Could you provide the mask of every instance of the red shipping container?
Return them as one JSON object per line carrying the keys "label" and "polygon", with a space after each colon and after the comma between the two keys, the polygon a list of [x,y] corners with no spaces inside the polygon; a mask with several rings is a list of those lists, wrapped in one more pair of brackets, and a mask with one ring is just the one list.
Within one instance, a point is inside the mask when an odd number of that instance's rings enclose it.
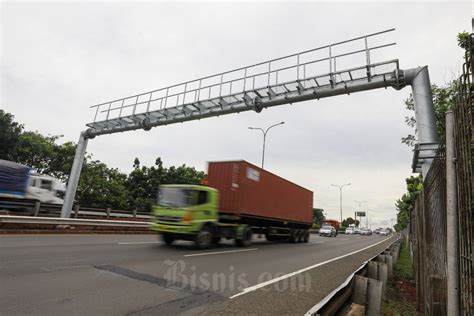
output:
{"label": "red shipping container", "polygon": [[313,201],[313,192],[256,166],[245,161],[227,161],[223,162],[209,162],[208,169],[208,185],[219,190],[219,209],[221,212],[234,214],[244,216],[259,217],[269,219],[273,219],[310,224],[312,223],[313,215],[312,209]]}

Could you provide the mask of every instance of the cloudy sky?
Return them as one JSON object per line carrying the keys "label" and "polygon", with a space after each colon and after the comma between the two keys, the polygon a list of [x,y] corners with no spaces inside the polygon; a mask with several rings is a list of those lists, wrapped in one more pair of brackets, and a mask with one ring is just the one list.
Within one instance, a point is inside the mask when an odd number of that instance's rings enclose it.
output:
{"label": "cloudy sky", "polygon": [[[63,141],[77,141],[79,134],[93,118],[92,105],[220,72],[393,27],[397,30],[385,36],[386,42],[397,41],[397,46],[381,51],[374,56],[378,61],[399,58],[402,70],[428,64],[432,83],[442,84],[459,76],[463,51],[457,47],[456,34],[461,31],[471,31],[471,2],[381,2],[236,2],[115,2],[31,3],[2,1],[1,6],[1,108],[11,113],[30,130],[36,130],[44,134],[64,135]],[[339,190],[329,185],[351,182],[344,190],[344,217],[351,216],[358,207],[354,200],[368,200],[364,206],[375,226],[396,217],[394,202],[405,190],[404,179],[411,174],[412,151],[399,140],[411,131],[404,125],[404,117],[410,114],[404,108],[403,99],[409,95],[409,87],[399,91],[383,89],[271,108],[260,113],[250,112],[156,128],[148,132],[138,131],[97,137],[89,142],[88,152],[111,167],[129,171],[136,156],[144,164],[151,165],[159,155],[167,166],[184,164],[205,170],[207,161],[243,159],[256,164],[260,164],[262,137],[257,131],[247,130],[248,126],[265,127],[284,120],[286,125],[277,127],[268,134],[265,165],[267,169],[314,191],[314,205],[325,209],[327,217],[339,218]]]}

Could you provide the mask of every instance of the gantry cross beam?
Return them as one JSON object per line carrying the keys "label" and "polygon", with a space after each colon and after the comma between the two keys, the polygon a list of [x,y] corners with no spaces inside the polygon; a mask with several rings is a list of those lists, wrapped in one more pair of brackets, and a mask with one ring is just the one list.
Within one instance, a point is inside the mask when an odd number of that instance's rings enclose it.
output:
{"label": "gantry cross beam", "polygon": [[[372,83],[369,88],[378,88],[382,86],[396,85],[398,81],[397,75],[399,69],[398,60],[373,62],[370,54],[374,51],[394,45],[396,43],[385,43],[371,46],[369,41],[394,30],[392,29],[290,55],[249,66],[236,69],[152,91],[92,106],[95,111],[94,121],[88,124],[87,136],[92,137],[98,135],[140,129],[148,130],[152,127],[250,110],[258,112],[267,107],[364,90],[369,87],[363,84]],[[341,64],[346,65],[356,61],[360,64],[352,68],[337,66]]]}

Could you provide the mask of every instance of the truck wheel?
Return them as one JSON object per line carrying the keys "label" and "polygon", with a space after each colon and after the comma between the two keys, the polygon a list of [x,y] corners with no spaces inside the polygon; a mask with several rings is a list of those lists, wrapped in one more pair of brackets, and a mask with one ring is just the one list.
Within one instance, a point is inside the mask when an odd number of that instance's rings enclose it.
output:
{"label": "truck wheel", "polygon": [[162,238],[164,242],[168,245],[171,245],[175,239],[174,236],[168,233],[162,233]]}
{"label": "truck wheel", "polygon": [[209,228],[205,227],[196,235],[195,240],[195,245],[198,249],[202,249],[209,248],[211,245],[213,239],[212,234]]}
{"label": "truck wheel", "polygon": [[275,239],[275,237],[269,234],[265,234],[265,237],[267,241],[274,241]]}
{"label": "truck wheel", "polygon": [[297,241],[297,236],[298,238],[297,231],[298,230],[292,229],[290,230],[289,241],[291,243],[296,243]]}
{"label": "truck wheel", "polygon": [[310,231],[308,230],[304,230],[304,234],[303,241],[304,243],[308,243],[310,238]]}
{"label": "truck wheel", "polygon": [[298,229],[297,232],[297,242],[299,243],[303,242],[304,234],[304,230],[300,229]]}
{"label": "truck wheel", "polygon": [[250,245],[251,243],[252,235],[252,231],[250,227],[244,227],[242,233],[242,237],[237,239],[235,239],[236,245],[240,247],[246,247]]}

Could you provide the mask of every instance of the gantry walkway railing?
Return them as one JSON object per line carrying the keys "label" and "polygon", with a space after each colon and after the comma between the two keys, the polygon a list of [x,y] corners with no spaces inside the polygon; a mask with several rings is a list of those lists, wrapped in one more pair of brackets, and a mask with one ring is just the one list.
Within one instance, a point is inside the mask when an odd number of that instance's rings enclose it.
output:
{"label": "gantry walkway railing", "polygon": [[[380,42],[383,35],[395,29],[390,29],[301,52],[210,76],[92,106],[95,112],[94,121],[88,124],[88,137],[143,128],[147,130],[152,127],[250,110],[258,112],[267,107],[278,105],[389,86],[396,86],[400,83],[398,59],[379,61],[373,61],[373,51],[395,45],[393,42],[370,45],[371,41]],[[373,83],[370,87],[360,85],[365,83]],[[357,65],[349,68],[348,65]]]}

